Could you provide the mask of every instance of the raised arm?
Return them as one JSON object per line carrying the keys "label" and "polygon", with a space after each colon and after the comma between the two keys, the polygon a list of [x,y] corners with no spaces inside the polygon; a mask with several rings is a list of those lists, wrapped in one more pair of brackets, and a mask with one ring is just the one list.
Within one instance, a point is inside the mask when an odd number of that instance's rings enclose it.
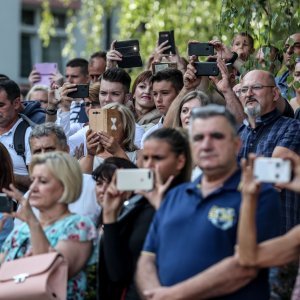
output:
{"label": "raised arm", "polygon": [[238,255],[239,263],[243,266],[264,267],[279,266],[293,261],[297,259],[299,255],[300,245],[300,226],[296,227],[283,236],[269,240],[259,244],[257,244],[256,213],[257,202],[259,187],[258,183],[253,178],[253,165],[255,157],[254,156],[250,156],[247,163],[245,159],[242,162],[243,177],[242,178],[242,202],[238,230]]}

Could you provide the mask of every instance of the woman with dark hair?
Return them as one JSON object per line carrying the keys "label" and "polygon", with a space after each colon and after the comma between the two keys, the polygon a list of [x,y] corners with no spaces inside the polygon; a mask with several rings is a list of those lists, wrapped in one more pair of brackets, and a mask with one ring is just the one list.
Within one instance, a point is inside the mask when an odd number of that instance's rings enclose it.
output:
{"label": "woman with dark hair", "polygon": [[[2,189],[5,188],[7,189],[11,183],[15,184],[14,180],[14,177],[12,161],[10,156],[7,150],[1,142],[0,144],[0,193],[2,193]],[[13,228],[13,220],[11,219],[3,220],[3,216],[1,212],[0,215],[0,222],[2,222],[2,229],[0,232],[0,249],[4,241]]]}
{"label": "woman with dark hair", "polygon": [[[145,168],[152,168],[155,172],[156,176],[154,189],[149,192],[143,192],[143,195],[134,195],[128,200],[129,193],[118,191],[113,179],[105,191],[102,203],[103,223],[103,233],[100,245],[100,253],[98,277],[98,295],[99,299],[108,299],[112,300],[119,299],[139,299],[134,282],[134,275],[137,261],[156,208],[158,208],[162,198],[167,191],[172,187],[183,182],[189,181],[191,172],[191,156],[187,137],[176,129],[162,128],[152,133],[145,142],[143,152],[143,161],[142,166]],[[150,205],[147,198],[152,201]]]}
{"label": "woman with dark hair", "polygon": [[157,124],[161,116],[158,110],[156,109],[152,93],[152,86],[151,82],[152,72],[150,71],[144,71],[138,75],[133,84],[132,88],[133,110],[135,117],[136,122],[143,127],[145,131],[154,125]]}

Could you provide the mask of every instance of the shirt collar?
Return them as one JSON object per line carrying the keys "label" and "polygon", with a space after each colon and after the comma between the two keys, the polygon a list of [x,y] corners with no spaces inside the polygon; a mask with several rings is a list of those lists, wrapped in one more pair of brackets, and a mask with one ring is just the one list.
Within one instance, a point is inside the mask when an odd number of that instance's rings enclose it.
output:
{"label": "shirt collar", "polygon": [[[226,180],[222,186],[214,191],[211,195],[223,191],[235,190],[239,190],[240,184],[241,174],[241,170],[239,166],[238,169]],[[201,187],[201,183],[203,174],[200,175],[200,176],[193,181],[187,184],[186,189],[187,193],[195,193],[201,196],[200,191]]]}
{"label": "shirt collar", "polygon": [[[282,115],[276,108],[274,110],[270,112],[265,114],[262,116],[256,118],[256,126],[265,125],[266,125],[272,122]],[[244,119],[243,124],[247,126],[248,128],[250,125],[248,119]]]}

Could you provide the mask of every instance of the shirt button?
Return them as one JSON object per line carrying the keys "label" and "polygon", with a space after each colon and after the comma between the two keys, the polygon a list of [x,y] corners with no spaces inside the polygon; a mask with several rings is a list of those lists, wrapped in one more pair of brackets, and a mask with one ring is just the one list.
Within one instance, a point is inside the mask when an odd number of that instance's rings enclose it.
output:
{"label": "shirt button", "polygon": [[253,133],[255,134],[256,132],[254,129]]}
{"label": "shirt button", "polygon": [[251,144],[250,142],[250,146],[253,146],[252,142]]}

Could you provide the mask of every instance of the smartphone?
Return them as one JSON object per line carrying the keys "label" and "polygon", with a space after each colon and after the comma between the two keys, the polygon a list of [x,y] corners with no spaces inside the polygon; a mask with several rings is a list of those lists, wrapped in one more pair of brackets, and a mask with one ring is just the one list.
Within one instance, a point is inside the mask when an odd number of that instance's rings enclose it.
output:
{"label": "smartphone", "polygon": [[195,62],[194,65],[197,71],[196,74],[196,76],[218,76],[219,74],[219,69],[217,65],[217,62]]}
{"label": "smartphone", "polygon": [[172,68],[177,69],[177,63],[165,62],[161,63],[153,63],[152,66],[152,73],[155,74],[158,72],[168,68]]}
{"label": "smartphone", "polygon": [[192,42],[188,44],[188,55],[191,56],[193,55],[198,56],[209,56],[214,55],[214,46],[208,43],[204,43]]}
{"label": "smartphone", "polygon": [[168,41],[168,43],[164,46],[166,46],[170,45],[171,47],[163,52],[163,54],[169,55],[172,54],[176,54],[175,41],[174,34],[174,30],[170,30],[172,31],[165,31],[159,32],[159,37],[158,41],[159,45],[166,41]]}
{"label": "smartphone", "polygon": [[9,213],[13,212],[16,206],[15,202],[9,197],[4,193],[0,193],[0,212],[3,213]]}
{"label": "smartphone", "polygon": [[290,181],[291,179],[291,161],[287,160],[284,160],[280,158],[270,158],[260,157],[255,159],[254,164],[254,176],[257,180],[261,182],[276,183],[286,183]]}
{"label": "smartphone", "polygon": [[57,67],[57,63],[37,63],[34,65],[34,69],[40,73],[41,79],[40,81],[35,83],[34,85],[46,85],[50,87],[51,83],[50,77],[53,74],[57,73],[58,68]]}
{"label": "smartphone", "polygon": [[148,190],[152,190],[154,186],[154,175],[152,170],[150,169],[118,169],[116,172],[116,185],[118,190],[123,191],[127,191],[142,190],[146,191]]}
{"label": "smartphone", "polygon": [[77,86],[76,84],[77,90],[77,91],[70,92],[67,96],[71,98],[87,98],[89,95],[89,85],[87,84],[78,84]]}
{"label": "smartphone", "polygon": [[116,50],[122,54],[122,61],[118,62],[118,66],[122,68],[127,68],[140,67],[143,65],[140,53],[139,41],[137,40],[128,40],[124,41],[117,41],[115,44],[115,50]]}

